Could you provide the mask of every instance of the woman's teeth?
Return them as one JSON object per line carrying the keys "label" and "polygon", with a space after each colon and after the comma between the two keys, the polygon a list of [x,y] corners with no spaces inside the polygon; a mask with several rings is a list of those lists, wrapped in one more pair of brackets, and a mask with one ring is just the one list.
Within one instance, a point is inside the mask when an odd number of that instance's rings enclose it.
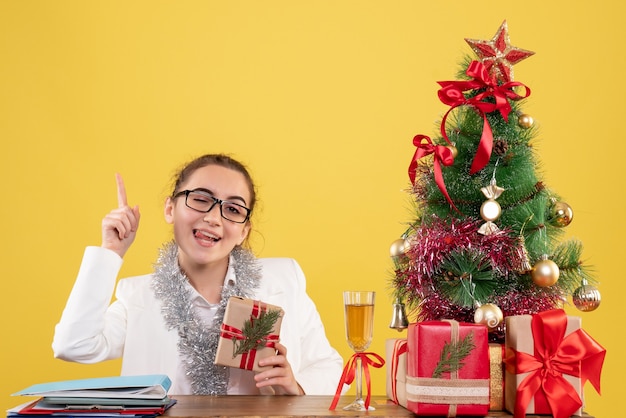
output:
{"label": "woman's teeth", "polygon": [[209,240],[214,241],[218,241],[220,238],[217,236],[213,234],[208,233],[203,231],[196,230],[194,234],[196,238]]}

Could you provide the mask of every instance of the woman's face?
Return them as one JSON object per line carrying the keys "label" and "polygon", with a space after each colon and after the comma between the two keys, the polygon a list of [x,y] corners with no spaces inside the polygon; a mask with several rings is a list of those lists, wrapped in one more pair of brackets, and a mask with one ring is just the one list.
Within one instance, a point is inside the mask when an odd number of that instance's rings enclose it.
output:
{"label": "woman's face", "polygon": [[[220,212],[220,204],[215,204],[208,213],[199,212],[186,206],[184,194],[174,199],[168,198],[165,205],[165,217],[167,222],[173,225],[175,241],[179,247],[179,263],[184,270],[192,271],[201,268],[228,263],[228,257],[233,248],[244,241],[250,229],[250,222],[240,223],[235,223],[223,218]],[[200,189],[213,197],[235,203],[246,207],[250,207],[250,190],[243,174],[237,171],[217,165],[209,165],[196,170],[180,188],[177,192]]]}

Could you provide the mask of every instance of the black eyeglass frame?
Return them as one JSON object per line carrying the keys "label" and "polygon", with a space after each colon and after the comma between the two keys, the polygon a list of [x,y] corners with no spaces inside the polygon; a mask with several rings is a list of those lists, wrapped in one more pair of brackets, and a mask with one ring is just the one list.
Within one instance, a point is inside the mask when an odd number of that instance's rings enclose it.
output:
{"label": "black eyeglass frame", "polygon": [[[173,200],[185,194],[185,205],[189,208],[195,211],[202,213],[207,213],[211,211],[217,203],[219,207],[221,217],[231,222],[243,224],[249,220],[252,210],[240,204],[232,202],[233,201],[222,200],[211,195],[202,190],[184,190],[177,193],[173,196]],[[209,208],[208,210],[204,211],[194,208],[188,204],[187,200],[190,193],[197,193],[207,197],[213,200],[213,204]],[[236,221],[228,218],[224,216],[223,209],[223,203],[234,205],[246,211],[246,215],[244,220],[240,221]]]}

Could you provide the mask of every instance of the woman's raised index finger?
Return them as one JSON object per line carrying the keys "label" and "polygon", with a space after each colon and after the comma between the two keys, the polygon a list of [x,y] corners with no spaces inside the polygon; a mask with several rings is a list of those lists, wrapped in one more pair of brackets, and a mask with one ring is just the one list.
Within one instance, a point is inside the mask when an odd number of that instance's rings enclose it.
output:
{"label": "woman's raised index finger", "polygon": [[117,191],[118,203],[118,207],[123,207],[127,206],[127,199],[125,187],[123,180],[120,174],[116,172]]}

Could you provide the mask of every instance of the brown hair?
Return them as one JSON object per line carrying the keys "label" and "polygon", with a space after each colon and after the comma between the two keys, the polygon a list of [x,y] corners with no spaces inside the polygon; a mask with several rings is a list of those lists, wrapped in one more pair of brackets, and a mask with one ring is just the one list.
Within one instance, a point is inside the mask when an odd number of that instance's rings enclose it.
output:
{"label": "brown hair", "polygon": [[247,168],[242,163],[227,155],[223,154],[206,154],[196,158],[185,165],[174,177],[172,192],[170,196],[173,197],[178,193],[180,187],[196,170],[209,165],[216,165],[237,171],[243,175],[249,187],[250,195],[249,210],[253,211],[256,201],[256,191],[254,183]]}

